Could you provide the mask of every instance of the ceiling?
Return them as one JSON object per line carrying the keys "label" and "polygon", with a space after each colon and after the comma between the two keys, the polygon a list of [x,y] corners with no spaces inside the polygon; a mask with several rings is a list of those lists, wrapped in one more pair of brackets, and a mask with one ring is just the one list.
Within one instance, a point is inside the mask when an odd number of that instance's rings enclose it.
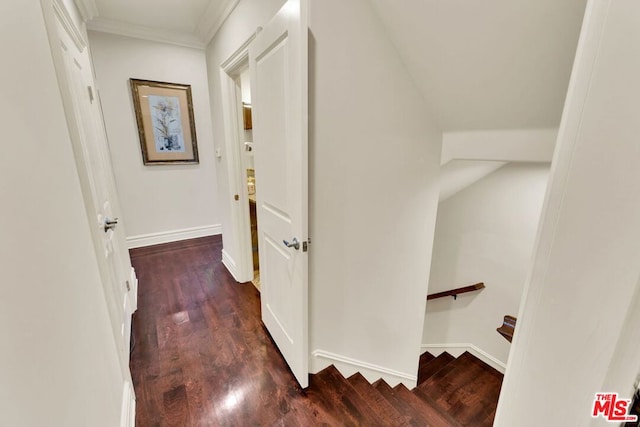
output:
{"label": "ceiling", "polygon": [[585,7],[587,0],[486,0],[480,1],[456,0],[370,0],[413,79],[445,131],[458,130],[537,128],[558,127]]}
{"label": "ceiling", "polygon": [[221,3],[221,0],[101,0],[95,0],[101,18],[109,20],[144,26],[151,28],[158,28],[173,31],[189,32],[194,33],[200,19],[205,13],[209,3]]}
{"label": "ceiling", "polygon": [[84,16],[88,21],[87,25],[90,30],[107,32],[154,40],[169,42],[176,44],[199,48],[205,47],[240,0],[75,0],[81,11],[91,11]]}
{"label": "ceiling", "polygon": [[[368,0],[372,5],[415,83],[438,120],[443,131],[507,129],[555,128],[559,123],[585,7],[587,0]],[[206,46],[240,0],[75,0],[82,10],[94,10],[87,25],[89,29],[201,48]]]}

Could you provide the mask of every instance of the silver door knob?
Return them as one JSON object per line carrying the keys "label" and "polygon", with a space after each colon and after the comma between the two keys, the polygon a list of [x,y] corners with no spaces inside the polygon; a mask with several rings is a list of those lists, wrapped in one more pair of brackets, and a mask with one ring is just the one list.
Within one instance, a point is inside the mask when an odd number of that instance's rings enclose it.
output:
{"label": "silver door knob", "polygon": [[112,220],[108,218],[105,218],[104,225],[104,231],[105,233],[109,231],[114,229],[118,223],[118,218],[115,218]]}
{"label": "silver door knob", "polygon": [[298,240],[294,237],[291,243],[285,240],[283,240],[284,245],[288,247],[288,248],[292,248],[292,246],[295,250],[299,250],[300,246],[300,244]]}

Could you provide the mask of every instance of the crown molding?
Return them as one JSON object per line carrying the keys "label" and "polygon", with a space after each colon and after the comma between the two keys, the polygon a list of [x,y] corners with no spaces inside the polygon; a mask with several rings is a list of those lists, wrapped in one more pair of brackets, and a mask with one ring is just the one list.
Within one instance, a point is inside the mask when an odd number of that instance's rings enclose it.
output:
{"label": "crown molding", "polygon": [[239,0],[222,0],[220,1],[211,1],[196,27],[196,33],[204,44],[204,45],[208,45],[231,13],[235,8],[239,2]]}
{"label": "crown molding", "polygon": [[74,0],[75,3],[84,21],[86,22],[97,17],[98,15],[98,10],[96,5],[95,0]]}
{"label": "crown molding", "polygon": [[61,0],[53,0],[52,4],[55,13],[63,27],[71,38],[78,49],[81,53],[87,47],[87,43],[81,31],[76,25],[69,12]]}
{"label": "crown molding", "polygon": [[198,49],[204,49],[206,44],[200,39],[196,35],[184,32],[155,29],[153,28],[100,18],[95,18],[86,23],[88,30],[113,34],[169,44]]}

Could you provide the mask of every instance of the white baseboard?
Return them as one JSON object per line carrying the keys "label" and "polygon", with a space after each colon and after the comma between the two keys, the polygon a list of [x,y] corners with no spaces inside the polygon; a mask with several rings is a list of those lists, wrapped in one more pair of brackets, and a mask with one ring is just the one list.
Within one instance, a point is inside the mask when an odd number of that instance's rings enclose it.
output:
{"label": "white baseboard", "polygon": [[185,229],[174,230],[127,237],[127,244],[129,249],[137,248],[183,240],[222,234],[222,227],[219,223],[218,224],[210,225]]}
{"label": "white baseboard", "polygon": [[422,352],[428,351],[435,356],[437,356],[446,351],[454,357],[458,357],[466,351],[467,351],[476,357],[500,372],[504,374],[506,369],[506,364],[478,347],[470,343],[446,343],[444,344],[422,344],[421,346]]}
{"label": "white baseboard", "polygon": [[237,282],[239,282],[238,277],[237,271],[237,267],[235,262],[228,253],[225,249],[222,249],[222,262],[229,272]]}
{"label": "white baseboard", "polygon": [[368,381],[372,383],[382,378],[391,386],[393,387],[402,382],[407,388],[411,389],[415,387],[417,382],[417,376],[397,371],[340,355],[321,350],[315,350],[312,352],[311,369],[311,373],[316,373],[332,364],[336,367],[345,378],[350,376],[359,371]]}
{"label": "white baseboard", "polygon": [[121,411],[121,427],[135,427],[135,420],[136,404],[134,391],[132,386],[129,381],[125,381],[123,389],[123,395]]}

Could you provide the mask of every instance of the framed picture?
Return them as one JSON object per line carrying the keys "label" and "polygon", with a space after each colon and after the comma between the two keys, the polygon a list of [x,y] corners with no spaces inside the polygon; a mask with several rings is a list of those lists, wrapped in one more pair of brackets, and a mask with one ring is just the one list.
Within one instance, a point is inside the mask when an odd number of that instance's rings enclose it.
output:
{"label": "framed picture", "polygon": [[175,164],[173,163],[199,164],[191,90],[191,86],[187,85],[136,79],[130,79],[130,81],[144,165]]}

